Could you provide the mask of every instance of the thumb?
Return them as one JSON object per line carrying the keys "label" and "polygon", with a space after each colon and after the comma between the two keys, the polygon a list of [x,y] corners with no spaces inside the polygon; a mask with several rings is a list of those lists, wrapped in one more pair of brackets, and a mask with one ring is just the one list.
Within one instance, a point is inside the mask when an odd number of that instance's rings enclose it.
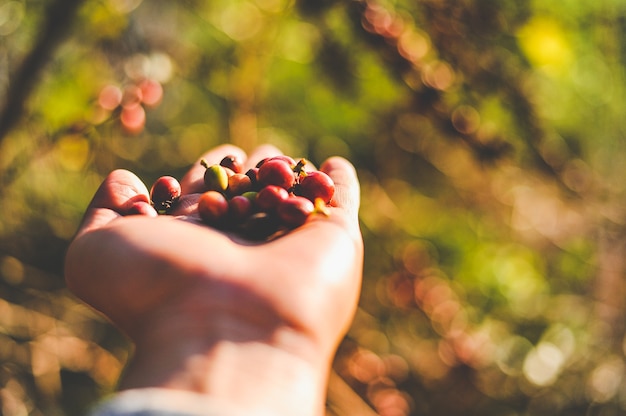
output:
{"label": "thumb", "polygon": [[120,169],[111,172],[105,179],[97,190],[88,207],[76,235],[76,238],[92,230],[100,228],[106,225],[115,219],[121,216],[130,214],[133,207],[136,203],[150,203],[149,193],[145,185],[136,175],[129,171]]}

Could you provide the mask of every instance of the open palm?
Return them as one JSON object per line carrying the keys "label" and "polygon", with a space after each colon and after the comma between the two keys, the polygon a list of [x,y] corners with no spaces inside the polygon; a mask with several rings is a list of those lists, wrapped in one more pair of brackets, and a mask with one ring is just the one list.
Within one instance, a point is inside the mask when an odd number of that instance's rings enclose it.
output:
{"label": "open palm", "polygon": [[[187,356],[209,350],[212,345],[225,341],[239,345],[253,342],[282,350],[318,365],[329,361],[353,316],[359,294],[363,251],[357,216],[359,201],[359,185],[354,169],[345,159],[335,157],[327,160],[319,167],[335,181],[336,191],[328,217],[314,217],[301,227],[273,241],[254,244],[201,224],[198,219],[195,201],[202,190],[203,167],[197,162],[181,180],[183,193],[178,211],[166,216],[127,215],[133,202],[150,200],[145,186],[132,172],[117,170],[108,175],[94,197],[66,257],[66,282],[76,295],[105,315],[134,341],[138,349],[148,356],[156,354],[163,357],[161,369],[150,369],[150,377],[162,384],[175,383],[178,362],[170,356],[182,353],[179,346],[167,346],[168,342],[186,336]],[[210,163],[217,163],[226,155],[234,155],[251,163],[280,152],[272,146],[259,147],[248,159],[240,148],[224,144],[201,157]],[[146,374],[135,376],[130,372],[128,385],[147,384]]]}

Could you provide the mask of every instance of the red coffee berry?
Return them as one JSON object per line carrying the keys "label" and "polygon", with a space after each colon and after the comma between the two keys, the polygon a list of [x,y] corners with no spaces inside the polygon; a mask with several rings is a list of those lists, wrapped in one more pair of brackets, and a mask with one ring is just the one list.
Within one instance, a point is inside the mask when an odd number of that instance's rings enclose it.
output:
{"label": "red coffee berry", "polygon": [[271,160],[281,160],[286,162],[293,168],[296,164],[295,160],[291,157],[286,155],[276,155],[278,156],[273,156],[268,159]]}
{"label": "red coffee berry", "polygon": [[253,206],[252,201],[248,198],[241,195],[237,195],[228,200],[229,212],[230,219],[236,222],[241,222],[252,214]]}
{"label": "red coffee berry", "polygon": [[231,169],[234,173],[242,173],[243,167],[241,163],[237,157],[232,155],[227,155],[221,160],[220,165],[227,168]]}
{"label": "red coffee berry", "polygon": [[146,119],[146,113],[142,105],[138,105],[136,106],[130,106],[122,107],[120,114],[120,122],[125,131],[130,134],[139,134],[143,129],[145,125]]}
{"label": "red coffee berry", "polygon": [[281,187],[274,185],[269,185],[259,190],[256,199],[256,203],[260,210],[269,211],[275,210],[276,208],[281,202],[289,197],[289,192],[285,189]]}
{"label": "red coffee berry", "polygon": [[140,105],[142,100],[142,90],[138,86],[134,85],[129,85],[124,88],[122,97],[121,102],[121,106],[125,108],[129,108],[136,107]]}
{"label": "red coffee berry", "polygon": [[160,103],[163,96],[163,88],[160,82],[156,80],[152,79],[145,79],[137,85],[141,92],[141,101],[145,106],[150,107],[156,107]]}
{"label": "red coffee berry", "polygon": [[323,200],[327,205],[331,200],[335,191],[335,186],[333,181],[326,173],[319,171],[313,171],[309,172],[306,172],[300,179],[299,183],[294,190],[297,195],[303,196],[313,202],[318,198]]}
{"label": "red coffee berry", "polygon": [[213,225],[218,225],[219,222],[225,219],[229,209],[228,199],[220,192],[211,190],[204,193],[199,197],[198,204],[198,211],[201,218],[205,223]]}
{"label": "red coffee berry", "polygon": [[275,155],[277,156],[273,156],[262,159],[258,162],[257,163],[255,167],[260,168],[266,161],[273,160],[282,160],[286,162],[291,166],[295,166],[296,164],[295,160],[291,157],[286,155]]}
{"label": "red coffee berry", "polygon": [[171,176],[160,176],[153,184],[150,191],[150,198],[154,207],[158,212],[169,209],[180,196],[181,194],[181,186],[177,179]]}
{"label": "red coffee berry", "polygon": [[306,198],[299,196],[293,196],[282,201],[277,208],[277,214],[281,221],[287,226],[291,228],[298,227],[305,223],[309,216],[314,212],[315,208],[313,202],[312,202]]}
{"label": "red coffee berry", "polygon": [[286,161],[279,159],[270,159],[261,165],[258,172],[258,181],[261,186],[276,185],[288,190],[295,184],[295,175],[290,165]]}
{"label": "red coffee berry", "polygon": [[257,168],[257,169],[261,167],[263,163],[264,164],[268,159],[269,161],[269,158],[264,158],[257,162],[256,166],[255,164],[255,168]]}
{"label": "red coffee berry", "polygon": [[118,87],[114,85],[107,85],[101,90],[98,98],[98,102],[101,107],[106,110],[111,111],[115,110],[122,102],[123,94],[122,90]]}

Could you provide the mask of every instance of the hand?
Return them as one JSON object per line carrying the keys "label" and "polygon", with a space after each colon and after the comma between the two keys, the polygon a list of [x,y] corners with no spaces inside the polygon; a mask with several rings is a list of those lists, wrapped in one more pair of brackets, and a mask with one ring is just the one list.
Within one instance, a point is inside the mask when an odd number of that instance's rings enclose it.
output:
{"label": "hand", "polygon": [[[335,351],[351,322],[357,305],[362,273],[363,247],[358,222],[359,186],[354,167],[344,159],[334,156],[319,166],[335,181],[336,191],[328,217],[316,216],[301,227],[273,241],[257,244],[252,244],[199,223],[195,202],[202,189],[204,167],[197,162],[181,180],[183,196],[177,212],[166,216],[127,215],[133,202],[149,200],[148,189],[134,174],[123,170],[114,171],[105,180],[96,193],[66,257],[66,282],[76,295],[106,316],[135,342],[134,355],[120,385],[122,389],[155,387],[197,392],[228,402],[240,403],[251,410],[263,409],[278,414],[322,414],[327,377]],[[210,163],[217,163],[227,154],[235,155],[253,165],[262,158],[280,153],[275,147],[261,146],[248,159],[242,149],[224,144],[201,157]]]}

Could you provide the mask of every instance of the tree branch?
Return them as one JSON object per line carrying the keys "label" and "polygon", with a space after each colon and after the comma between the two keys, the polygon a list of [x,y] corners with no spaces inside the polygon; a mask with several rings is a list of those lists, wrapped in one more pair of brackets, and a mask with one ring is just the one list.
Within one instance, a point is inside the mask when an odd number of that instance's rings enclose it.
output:
{"label": "tree branch", "polygon": [[34,45],[15,72],[10,83],[0,117],[0,143],[22,116],[25,104],[41,72],[50,59],[55,49],[61,42],[69,31],[72,22],[80,5],[83,0],[57,0],[51,3],[46,13],[46,21]]}

